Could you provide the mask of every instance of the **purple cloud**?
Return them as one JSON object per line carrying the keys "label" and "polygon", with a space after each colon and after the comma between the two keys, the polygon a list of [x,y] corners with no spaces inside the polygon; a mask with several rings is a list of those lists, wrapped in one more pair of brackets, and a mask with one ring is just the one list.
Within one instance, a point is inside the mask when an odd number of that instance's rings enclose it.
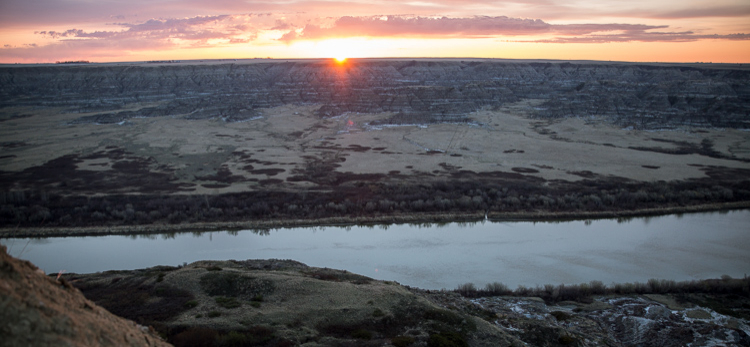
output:
{"label": "purple cloud", "polygon": [[212,23],[217,23],[232,17],[228,15],[220,15],[218,16],[203,16],[181,19],[168,19],[164,20],[156,19],[151,19],[141,24],[117,23],[115,24],[129,28],[129,31],[136,32],[156,31],[175,30],[188,30],[192,27]]}
{"label": "purple cloud", "polygon": [[503,17],[488,17],[454,18],[443,17],[437,18],[395,16],[354,17],[348,16],[342,17],[335,21],[334,26],[325,28],[311,24],[306,25],[300,34],[291,35],[292,31],[283,36],[281,40],[300,39],[316,39],[334,37],[369,36],[374,37],[407,36],[440,36],[485,37],[489,35],[524,35],[546,33],[550,31],[551,25],[540,20]]}
{"label": "purple cloud", "polygon": [[647,17],[663,19],[674,19],[697,18],[720,17],[728,18],[729,17],[739,17],[750,16],[750,5],[744,5],[742,6],[728,6],[708,7],[681,9],[679,10],[662,12],[654,14],[642,14],[642,17]]}
{"label": "purple cloud", "polygon": [[554,38],[523,41],[518,42],[563,43],[593,43],[638,41],[645,42],[681,42],[711,39],[746,40],[747,34],[719,35],[700,35],[690,31],[676,32],[655,32],[654,30],[669,29],[667,25],[624,24],[619,23],[603,24],[551,24],[539,19],[522,19],[502,16],[498,17],[478,16],[469,18],[385,16],[355,17],[340,17],[330,27],[308,24],[300,31],[290,30],[278,40],[288,42],[296,40],[365,36],[370,37],[426,37],[445,38],[450,37],[473,38],[484,38],[492,36],[558,36]]}
{"label": "purple cloud", "polygon": [[88,32],[78,29],[70,29],[62,32],[52,31],[37,31],[36,34],[55,39],[72,42],[79,41],[106,40],[112,43],[122,42],[132,39],[162,40],[166,43],[171,39],[176,39],[205,42],[212,39],[226,40],[229,44],[243,42],[247,42],[249,38],[257,38],[257,31],[244,23],[237,24],[236,21],[242,22],[247,15],[238,16],[218,15],[216,16],[203,16],[179,19],[150,19],[142,23],[111,23],[125,29],[117,31],[98,31]]}
{"label": "purple cloud", "polygon": [[272,30],[289,30],[293,28],[294,27],[293,24],[288,23],[282,20],[276,20],[274,26],[269,29]]}
{"label": "purple cloud", "polygon": [[63,32],[51,31],[36,31],[35,34],[39,34],[40,35],[49,37],[54,39],[58,39],[62,37],[75,37],[84,34],[82,30],[72,29]]}
{"label": "purple cloud", "polygon": [[518,42],[550,43],[601,43],[624,42],[691,42],[701,40],[715,39],[726,40],[750,40],[750,34],[737,33],[737,34],[720,35],[716,34],[708,35],[698,35],[692,32],[688,31],[686,32],[635,32],[613,35],[592,35],[580,37],[557,37],[553,39],[549,39],[525,41],[515,41]]}

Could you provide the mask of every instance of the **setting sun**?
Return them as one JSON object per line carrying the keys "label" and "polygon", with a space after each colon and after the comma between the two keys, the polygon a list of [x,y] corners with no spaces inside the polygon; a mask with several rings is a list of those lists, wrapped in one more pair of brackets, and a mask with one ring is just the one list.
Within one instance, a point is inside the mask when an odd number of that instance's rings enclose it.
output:
{"label": "setting sun", "polygon": [[333,58],[339,63],[344,63],[347,59],[348,58],[341,56],[340,56]]}

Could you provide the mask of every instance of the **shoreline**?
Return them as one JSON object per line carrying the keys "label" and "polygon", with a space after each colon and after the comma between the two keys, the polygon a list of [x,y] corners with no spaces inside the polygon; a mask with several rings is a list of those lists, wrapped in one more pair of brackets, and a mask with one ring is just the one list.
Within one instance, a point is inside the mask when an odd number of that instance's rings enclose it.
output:
{"label": "shoreline", "polygon": [[741,202],[721,203],[674,207],[653,208],[617,211],[593,211],[553,212],[535,211],[502,213],[498,212],[452,213],[447,214],[415,213],[365,217],[333,217],[313,219],[269,220],[165,224],[77,227],[44,227],[0,228],[0,239],[19,238],[37,238],[130,235],[139,235],[226,230],[261,230],[289,228],[335,226],[419,223],[479,222],[486,220],[490,222],[512,221],[517,222],[546,222],[621,218],[635,218],[687,213],[713,212],[750,209],[750,200]]}

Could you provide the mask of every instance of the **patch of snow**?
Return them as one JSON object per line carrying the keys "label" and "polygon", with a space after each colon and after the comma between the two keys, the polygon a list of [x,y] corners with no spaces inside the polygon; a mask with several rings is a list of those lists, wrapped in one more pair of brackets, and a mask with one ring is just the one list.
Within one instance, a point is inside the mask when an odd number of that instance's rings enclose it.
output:
{"label": "patch of snow", "polygon": [[[242,123],[247,122],[264,118],[263,116],[257,116],[243,120],[235,121],[232,123]],[[227,122],[227,117],[222,117],[221,119],[225,122]]]}
{"label": "patch of snow", "polygon": [[505,326],[501,324],[497,319],[494,323],[496,325],[506,330],[520,332],[524,331],[523,330],[512,326]]}
{"label": "patch of snow", "polygon": [[424,129],[428,128],[428,124],[390,124],[374,125],[370,125],[371,124],[367,123],[364,125],[367,131],[377,131],[382,130],[385,128],[408,127],[418,127]]}

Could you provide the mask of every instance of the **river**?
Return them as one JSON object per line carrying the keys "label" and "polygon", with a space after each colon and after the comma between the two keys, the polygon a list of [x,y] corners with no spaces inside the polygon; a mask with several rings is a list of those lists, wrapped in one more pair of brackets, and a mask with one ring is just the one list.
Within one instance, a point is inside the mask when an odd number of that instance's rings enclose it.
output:
{"label": "river", "polygon": [[441,225],[334,226],[278,229],[267,231],[223,231],[142,236],[102,236],[32,239],[21,238],[0,240],[13,256],[29,260],[48,273],[67,272],[87,273],[110,270],[143,268],[158,265],[179,265],[199,260],[293,259],[311,266],[341,269],[371,277],[427,289],[453,289],[460,284],[471,282],[480,287],[489,282],[501,282],[514,289],[517,285],[574,284],[598,280],[608,284],[615,282],[644,282],[651,278],[682,280],[714,278],[724,275],[743,277],[750,269],[750,210],[731,211],[664,216],[623,220],[607,219],[587,221],[547,222],[504,222],[452,223]]}

